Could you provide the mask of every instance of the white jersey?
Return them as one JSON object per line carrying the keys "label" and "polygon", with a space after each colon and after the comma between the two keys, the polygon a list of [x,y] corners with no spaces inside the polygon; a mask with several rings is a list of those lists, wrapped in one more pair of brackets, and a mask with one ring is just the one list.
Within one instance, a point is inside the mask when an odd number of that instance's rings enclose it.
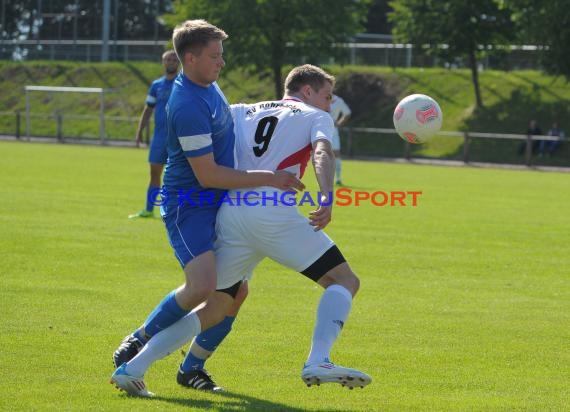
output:
{"label": "white jersey", "polygon": [[333,119],[335,123],[339,118],[344,116],[351,115],[351,110],[344,100],[340,96],[334,95],[331,102],[331,107],[330,114]]}
{"label": "white jersey", "polygon": [[[315,231],[306,218],[299,213],[296,207],[269,203],[265,206],[254,199],[254,205],[243,202],[238,205],[222,204],[217,215],[215,250],[218,289],[225,289],[244,279],[250,279],[254,269],[263,258],[268,257],[299,272],[305,270],[335,244],[323,231]],[[280,101],[269,101],[252,104],[231,105],[234,120],[236,168],[243,170],[288,170],[301,178],[306,167],[314,142],[321,139],[331,140],[334,125],[330,114],[291,97]],[[266,190],[271,194],[278,190],[271,187],[261,187],[252,192],[258,196]],[[237,190],[229,190],[229,198],[235,198]]]}
{"label": "white jersey", "polygon": [[330,115],[335,123],[334,133],[332,137],[332,147],[334,151],[340,151],[341,149],[340,135],[339,132],[338,127],[336,127],[336,122],[342,117],[347,116],[351,114],[351,110],[342,98],[333,94],[331,104]]}
{"label": "white jersey", "polygon": [[282,100],[261,102],[253,104],[237,104],[231,106],[234,123],[236,168],[240,170],[286,170],[297,175],[298,178],[302,177],[312,150],[312,144],[318,140],[323,139],[331,141],[334,130],[334,125],[329,113],[304,103],[297,98],[287,98]]}

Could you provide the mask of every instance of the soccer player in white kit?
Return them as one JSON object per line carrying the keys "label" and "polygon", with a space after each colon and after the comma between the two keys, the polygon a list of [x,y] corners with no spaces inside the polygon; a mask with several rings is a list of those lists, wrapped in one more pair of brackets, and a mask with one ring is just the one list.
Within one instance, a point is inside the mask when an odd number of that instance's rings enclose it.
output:
{"label": "soccer player in white kit", "polygon": [[332,146],[335,157],[335,173],[336,177],[335,180],[337,185],[342,185],[341,176],[342,169],[341,150],[341,146],[339,128],[345,125],[350,118],[352,113],[350,108],[340,96],[333,94],[331,105],[330,113],[335,125],[334,133],[332,139]]}
{"label": "soccer player in white kit", "polygon": [[217,291],[212,294],[202,308],[189,314],[169,327],[157,333],[127,365],[133,376],[139,377],[141,384],[145,372],[153,362],[175,351],[201,332],[222,321],[234,302],[234,297],[224,291],[251,277],[254,269],[263,258],[268,257],[303,274],[325,289],[319,304],[310,352],[301,373],[301,377],[306,384],[337,383],[350,388],[367,386],[372,378],[361,371],[336,365],[330,361],[330,351],[349,314],[354,296],[359,288],[359,281],[336,245],[322,230],[331,220],[334,171],[334,155],[330,144],[334,126],[329,112],[335,78],[316,66],[304,65],[292,69],[285,82],[285,95],[282,100],[231,106],[235,127],[237,168],[245,170],[260,169],[292,171],[301,177],[311,156],[321,195],[317,209],[307,219],[287,200],[286,193],[272,187],[258,187],[242,190],[231,190],[224,199],[217,216],[215,250],[217,274]]}

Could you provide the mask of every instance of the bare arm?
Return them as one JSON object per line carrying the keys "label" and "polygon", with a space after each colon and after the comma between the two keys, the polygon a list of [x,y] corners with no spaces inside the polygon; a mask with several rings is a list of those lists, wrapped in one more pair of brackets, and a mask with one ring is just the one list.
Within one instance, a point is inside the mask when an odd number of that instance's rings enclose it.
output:
{"label": "bare arm", "polygon": [[151,117],[154,110],[153,108],[147,105],[146,105],[141,115],[138,126],[136,134],[136,143],[137,147],[139,146],[142,141],[142,133],[145,128],[148,127],[149,122]]}
{"label": "bare arm", "polygon": [[351,116],[350,114],[342,114],[335,124],[336,127],[341,127],[345,125],[347,123]]}
{"label": "bare arm", "polygon": [[283,190],[302,190],[306,187],[294,174],[284,171],[242,171],[216,164],[212,152],[202,156],[187,158],[201,186],[209,188],[231,189],[264,186],[271,186]]}
{"label": "bare arm", "polygon": [[322,229],[331,221],[332,213],[332,204],[333,200],[332,196],[334,175],[335,171],[335,158],[330,141],[318,140],[313,146],[313,157],[312,159],[316,177],[319,187],[321,193],[321,197],[319,206],[316,210],[311,212],[309,217],[310,223],[314,227],[316,231]]}

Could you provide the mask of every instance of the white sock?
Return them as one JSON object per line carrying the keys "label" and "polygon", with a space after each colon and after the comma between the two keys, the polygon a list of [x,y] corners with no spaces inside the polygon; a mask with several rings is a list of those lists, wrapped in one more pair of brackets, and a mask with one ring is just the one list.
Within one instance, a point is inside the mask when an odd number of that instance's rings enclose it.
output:
{"label": "white sock", "polygon": [[341,160],[340,158],[336,158],[335,161],[335,165],[336,181],[341,181]]}
{"label": "white sock", "polygon": [[317,319],[313,334],[311,350],[306,363],[308,365],[322,362],[330,356],[330,351],[339,334],[350,311],[352,302],[352,294],[344,287],[336,284],[327,288],[322,295],[317,311]]}
{"label": "white sock", "polygon": [[151,365],[151,364],[175,351],[190,341],[201,332],[201,324],[199,319],[195,312],[191,312],[181,319],[167,328],[154,335],[136,356],[127,363],[126,371],[129,375],[137,377],[142,377]]}

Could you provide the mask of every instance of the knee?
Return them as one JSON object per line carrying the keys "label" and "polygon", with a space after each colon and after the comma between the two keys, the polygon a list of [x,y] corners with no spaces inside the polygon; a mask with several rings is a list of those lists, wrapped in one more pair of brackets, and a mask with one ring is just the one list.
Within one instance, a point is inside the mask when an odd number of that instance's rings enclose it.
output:
{"label": "knee", "polygon": [[215,282],[194,282],[191,284],[186,283],[180,290],[180,296],[185,301],[180,303],[183,303],[202,301],[200,302],[206,301],[211,294],[215,291]]}
{"label": "knee", "polygon": [[353,296],[356,295],[356,294],[360,288],[360,280],[355,274],[354,276],[354,289]]}
{"label": "knee", "polygon": [[351,273],[343,277],[343,279],[338,283],[344,286],[344,287],[350,291],[353,297],[354,297],[360,288],[360,281],[358,277],[352,271]]}
{"label": "knee", "polygon": [[197,312],[201,322],[203,330],[204,330],[218,324],[224,320],[228,311],[231,307],[234,299],[228,294],[221,292],[214,292],[206,302],[205,306],[199,309]]}
{"label": "knee", "polygon": [[234,299],[234,305],[241,306],[247,297],[249,292],[248,287],[248,283],[247,281],[243,281]]}
{"label": "knee", "polygon": [[326,288],[334,284],[340,285],[346,288],[352,295],[354,297],[358,291],[360,287],[360,280],[353,271],[349,268],[344,268],[346,269],[340,272],[336,271],[330,272],[321,278],[318,282],[322,287]]}

